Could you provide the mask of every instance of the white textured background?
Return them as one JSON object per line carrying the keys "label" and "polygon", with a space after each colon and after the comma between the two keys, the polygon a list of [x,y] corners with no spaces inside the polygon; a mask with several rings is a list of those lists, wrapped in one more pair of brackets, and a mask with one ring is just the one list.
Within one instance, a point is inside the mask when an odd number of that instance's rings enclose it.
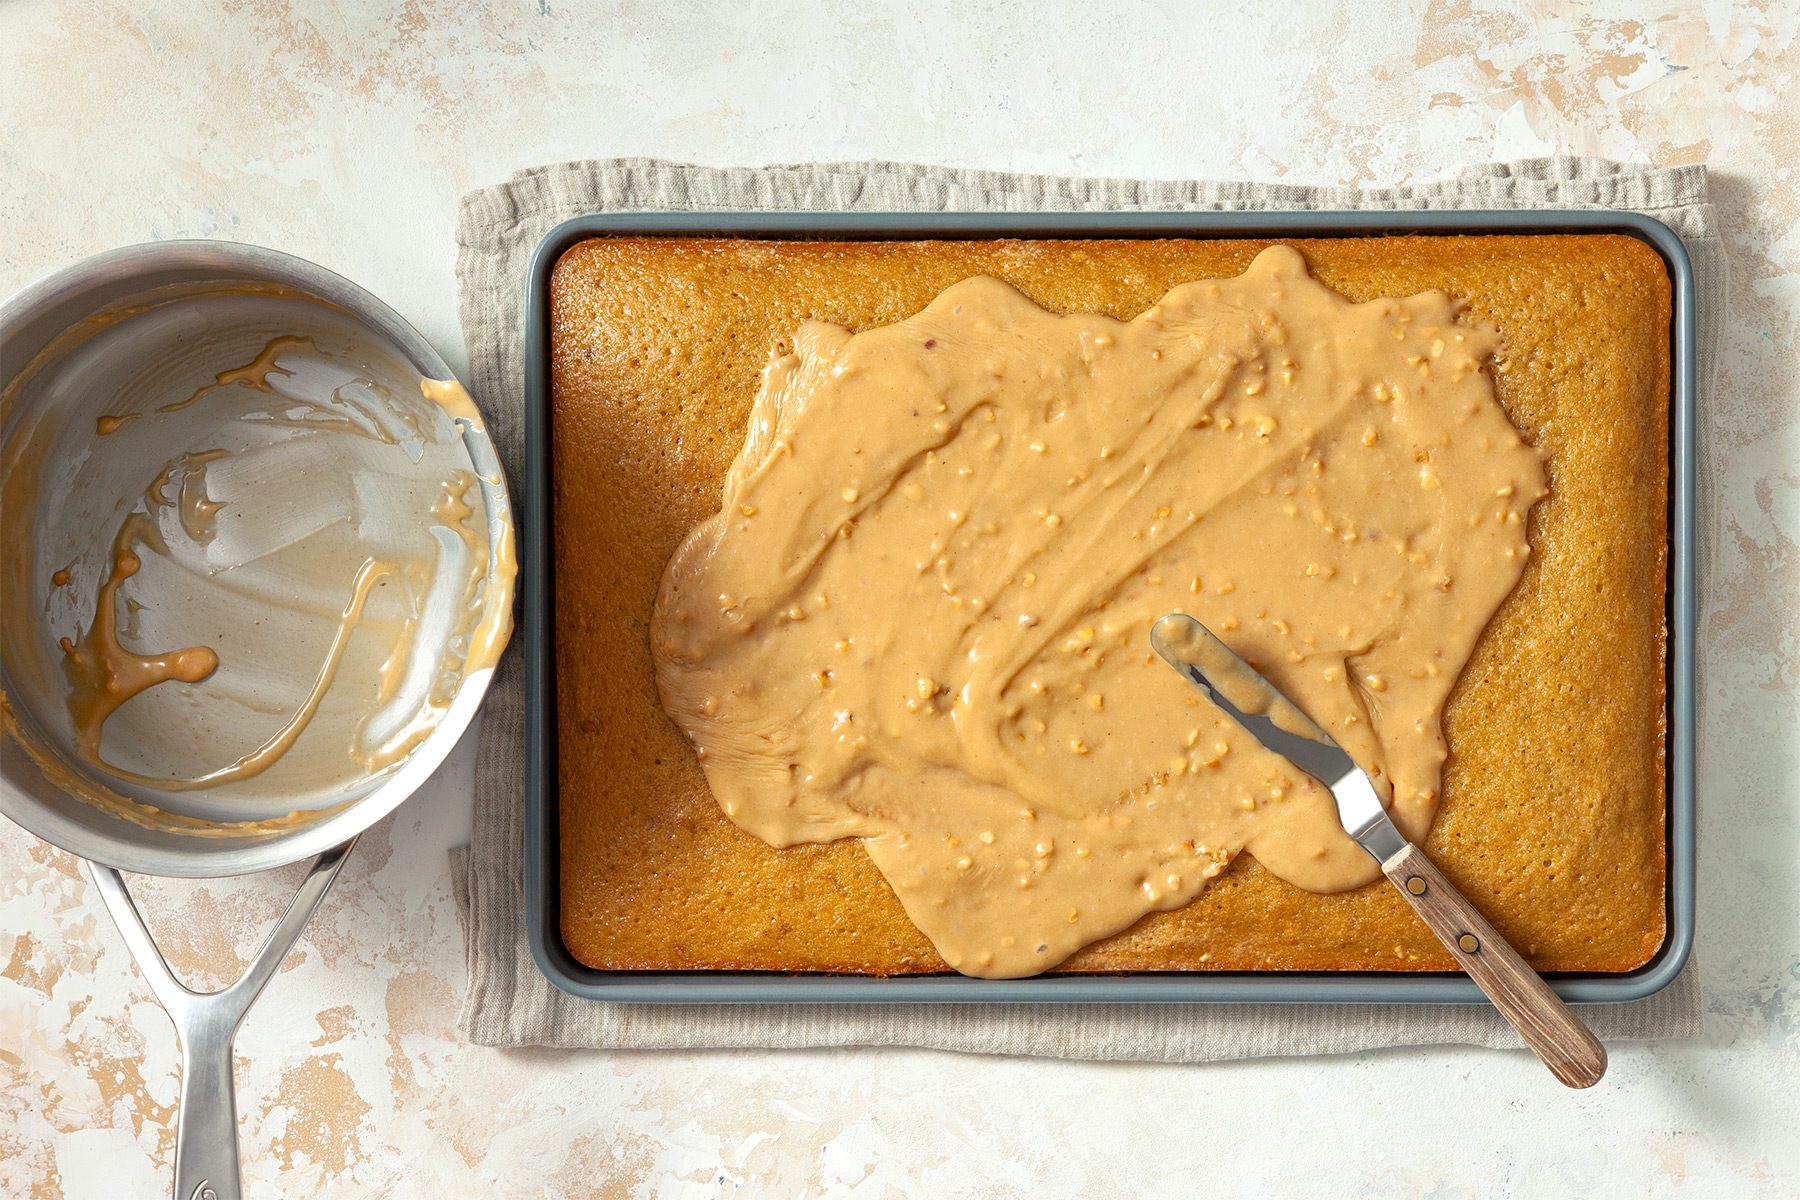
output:
{"label": "white textured background", "polygon": [[[1800,9],[1790,3],[1628,5],[1357,0],[1304,20],[1268,4],[732,4],[295,0],[0,0],[0,294],[91,252],[140,240],[200,236],[264,242],[341,270],[392,302],[459,364],[451,233],[458,194],[537,162],[621,153],[721,164],[881,157],[1039,171],[1376,183],[1426,178],[1467,162],[1565,151],[1663,163],[1709,162],[1732,257],[1732,304],[1723,372],[1706,414],[1715,466],[1715,568],[1704,628],[1700,953],[1706,968],[1707,1036],[1696,1044],[1615,1047],[1612,1074],[1590,1094],[1565,1094],[1525,1055],[1446,1050],[1186,1068],[993,1060],[923,1052],[618,1054],[492,1051],[458,1045],[452,1027],[464,974],[444,852],[467,835],[467,757],[365,840],[307,938],[247,1023],[239,1043],[246,1181],[253,1196],[1185,1196],[1792,1196],[1800,1192],[1800,639],[1800,345]],[[167,1188],[176,1082],[173,1035],[69,859],[0,821],[0,1196],[138,1197]],[[195,981],[220,983],[281,902],[287,880],[143,887],[152,924]]]}

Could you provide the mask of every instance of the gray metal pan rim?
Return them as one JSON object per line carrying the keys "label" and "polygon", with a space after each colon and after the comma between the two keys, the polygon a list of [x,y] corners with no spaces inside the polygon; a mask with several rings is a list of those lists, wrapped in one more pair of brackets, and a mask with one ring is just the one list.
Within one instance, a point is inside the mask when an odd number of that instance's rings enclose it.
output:
{"label": "gray metal pan rim", "polygon": [[1602,209],[1537,210],[1003,213],[650,212],[588,215],[559,224],[539,242],[525,277],[526,387],[525,472],[517,487],[523,511],[521,568],[526,691],[524,844],[526,931],[532,958],[554,986],[579,997],[619,1002],[668,1003],[1483,1003],[1474,983],[1456,973],[1316,972],[1151,972],[1115,975],[1051,975],[994,982],[951,975],[884,977],[740,971],[599,971],[575,961],[561,937],[550,540],[549,350],[548,283],[556,262],[572,244],[587,237],[632,234],[843,240],[995,238],[1304,237],[1512,233],[1619,233],[1639,238],[1657,251],[1669,270],[1673,291],[1668,602],[1667,872],[1665,941],[1649,963],[1626,974],[1574,973],[1548,976],[1556,992],[1570,1002],[1619,1002],[1643,999],[1671,984],[1690,956],[1695,932],[1695,698],[1696,312],[1692,264],[1677,234],[1646,215]]}

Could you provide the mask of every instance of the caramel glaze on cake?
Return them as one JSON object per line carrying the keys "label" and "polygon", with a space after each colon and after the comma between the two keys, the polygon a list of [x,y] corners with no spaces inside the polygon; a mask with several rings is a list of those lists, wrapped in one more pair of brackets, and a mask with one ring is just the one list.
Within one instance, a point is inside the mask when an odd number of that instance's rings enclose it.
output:
{"label": "caramel glaze on cake", "polygon": [[[714,802],[689,744],[660,708],[649,647],[649,622],[665,563],[692,527],[714,513],[765,364],[810,319],[863,329],[907,319],[949,286],[974,275],[997,276],[1049,310],[1133,318],[1179,282],[1239,275],[1267,242],[1162,240],[855,243],[617,238],[584,241],[562,257],[552,280],[556,626],[563,936],[576,958],[602,970],[727,968],[896,974],[946,969],[855,840],[775,850],[730,822]],[[1648,961],[1664,938],[1663,744],[1669,286],[1660,258],[1628,236],[1564,235],[1294,240],[1313,276],[1355,302],[1442,288],[1499,333],[1495,391],[1513,423],[1545,457],[1550,494],[1530,511],[1532,560],[1475,650],[1445,713],[1450,752],[1427,852],[1540,970],[1625,971]],[[1382,886],[1329,895],[1302,891],[1242,855],[1188,907],[1156,913],[1072,956],[1062,971],[1225,969],[1448,970],[1450,960],[1398,897]]]}

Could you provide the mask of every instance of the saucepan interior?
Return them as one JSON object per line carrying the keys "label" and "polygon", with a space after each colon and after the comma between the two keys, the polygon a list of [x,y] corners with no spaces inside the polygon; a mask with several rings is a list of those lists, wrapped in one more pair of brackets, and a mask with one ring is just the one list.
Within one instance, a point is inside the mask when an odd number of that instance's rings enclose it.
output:
{"label": "saucepan interior", "polygon": [[511,622],[511,509],[494,445],[439,356],[393,312],[347,281],[303,261],[254,247],[192,241],[130,248],[75,266],[0,307],[0,429],[3,439],[0,677],[6,734],[0,737],[0,811],[56,845],[119,869],[170,875],[233,875],[298,860],[349,838],[395,807],[437,767],[474,715]]}

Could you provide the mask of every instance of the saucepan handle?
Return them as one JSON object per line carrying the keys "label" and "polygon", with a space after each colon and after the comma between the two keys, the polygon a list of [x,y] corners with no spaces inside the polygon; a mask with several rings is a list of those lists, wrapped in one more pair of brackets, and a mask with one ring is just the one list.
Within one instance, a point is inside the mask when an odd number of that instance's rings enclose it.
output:
{"label": "saucepan handle", "polygon": [[219,992],[195,992],[177,979],[156,945],[118,870],[91,862],[86,864],[92,879],[150,987],[175,1024],[183,1057],[175,1154],[174,1200],[238,1200],[242,1193],[239,1168],[233,1070],[233,1040],[252,1003],[277,970],[338,873],[355,842],[355,838],[316,858],[284,913],[237,981]]}

